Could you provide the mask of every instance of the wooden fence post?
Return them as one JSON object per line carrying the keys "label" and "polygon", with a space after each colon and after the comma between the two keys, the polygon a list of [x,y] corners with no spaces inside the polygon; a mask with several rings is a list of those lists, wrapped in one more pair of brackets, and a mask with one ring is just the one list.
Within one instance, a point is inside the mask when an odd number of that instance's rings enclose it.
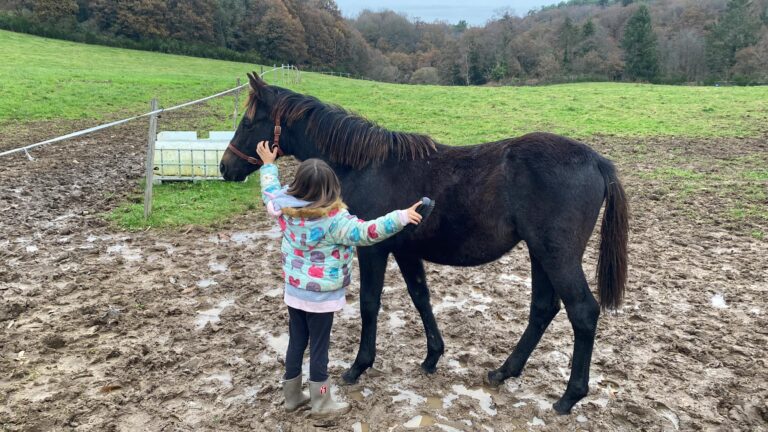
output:
{"label": "wooden fence post", "polygon": [[[148,219],[151,214],[152,207],[153,185],[154,152],[157,133],[157,114],[151,114],[149,120],[149,126],[148,141],[146,163],[146,171],[144,203],[144,219]],[[158,102],[156,98],[153,98],[151,102],[151,111],[153,112],[158,109]]]}
{"label": "wooden fence post", "polygon": [[236,130],[237,126],[238,111],[239,101],[239,96],[240,90],[239,88],[241,84],[240,78],[237,78],[236,83],[236,87],[239,89],[235,91],[234,97],[234,101],[233,124],[233,130]]}

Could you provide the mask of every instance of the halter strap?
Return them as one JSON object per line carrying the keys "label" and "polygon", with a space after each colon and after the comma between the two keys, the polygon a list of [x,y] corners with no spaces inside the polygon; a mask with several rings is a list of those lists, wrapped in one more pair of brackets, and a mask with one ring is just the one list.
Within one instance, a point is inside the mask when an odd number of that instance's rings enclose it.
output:
{"label": "halter strap", "polygon": [[[262,160],[245,154],[238,149],[230,142],[228,146],[228,150],[232,151],[235,155],[251,164],[259,166],[263,165],[264,163]],[[284,155],[284,154],[279,144],[282,131],[279,114],[275,119],[275,124],[273,132],[274,136],[273,141],[278,150],[278,157]]]}

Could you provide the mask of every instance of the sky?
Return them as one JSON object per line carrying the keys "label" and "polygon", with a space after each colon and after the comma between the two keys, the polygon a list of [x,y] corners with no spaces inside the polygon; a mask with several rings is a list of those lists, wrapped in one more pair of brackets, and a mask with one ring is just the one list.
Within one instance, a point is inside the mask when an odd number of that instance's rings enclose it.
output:
{"label": "sky", "polygon": [[545,5],[556,4],[560,0],[522,0],[514,1],[492,0],[335,0],[345,17],[356,17],[362,10],[367,8],[376,11],[383,9],[389,9],[405,13],[411,18],[419,18],[424,21],[429,22],[436,20],[444,20],[454,24],[464,18],[470,25],[481,26],[495,15],[499,15],[500,11],[508,10],[517,15],[525,15],[529,10]]}

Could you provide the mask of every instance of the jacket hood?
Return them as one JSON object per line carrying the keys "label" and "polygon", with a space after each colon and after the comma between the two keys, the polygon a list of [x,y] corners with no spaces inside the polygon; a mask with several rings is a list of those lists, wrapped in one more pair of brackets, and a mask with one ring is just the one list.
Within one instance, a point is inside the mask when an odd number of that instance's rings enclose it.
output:
{"label": "jacket hood", "polygon": [[312,208],[313,207],[286,207],[281,210],[285,216],[297,218],[314,219],[328,217],[332,211],[345,209],[348,207],[339,199],[328,206]]}

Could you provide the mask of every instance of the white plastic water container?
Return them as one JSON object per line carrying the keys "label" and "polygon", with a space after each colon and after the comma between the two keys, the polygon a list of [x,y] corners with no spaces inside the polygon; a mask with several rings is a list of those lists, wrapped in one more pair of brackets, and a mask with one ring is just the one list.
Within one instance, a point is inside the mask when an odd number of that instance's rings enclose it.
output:
{"label": "white plastic water container", "polygon": [[198,138],[196,131],[165,131],[158,133],[155,145],[154,158],[154,182],[158,183],[168,180],[184,180],[189,181],[222,179],[219,170],[219,163],[229,143],[234,135],[234,131],[211,131],[208,138]]}

